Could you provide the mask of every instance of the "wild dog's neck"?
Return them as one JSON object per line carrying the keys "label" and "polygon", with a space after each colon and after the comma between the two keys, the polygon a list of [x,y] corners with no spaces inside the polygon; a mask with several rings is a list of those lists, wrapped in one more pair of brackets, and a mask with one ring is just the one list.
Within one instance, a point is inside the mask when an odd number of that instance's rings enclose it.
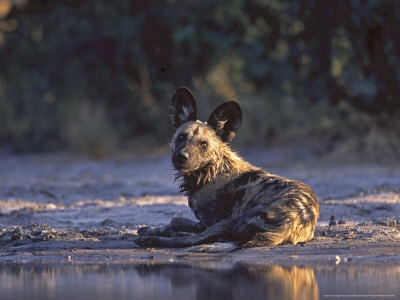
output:
{"label": "wild dog's neck", "polygon": [[216,175],[226,175],[226,173],[233,174],[237,174],[246,172],[256,168],[246,161],[235,152],[230,149],[228,145],[224,145],[225,150],[224,148],[223,154],[221,157],[219,171]]}
{"label": "wild dog's neck", "polygon": [[256,168],[244,160],[239,155],[234,152],[226,145],[225,144],[220,152],[220,155],[208,164],[201,168],[195,171],[187,173],[178,173],[175,179],[180,181],[180,191],[185,193],[187,195],[192,195],[208,183],[220,176],[223,177],[243,173]]}

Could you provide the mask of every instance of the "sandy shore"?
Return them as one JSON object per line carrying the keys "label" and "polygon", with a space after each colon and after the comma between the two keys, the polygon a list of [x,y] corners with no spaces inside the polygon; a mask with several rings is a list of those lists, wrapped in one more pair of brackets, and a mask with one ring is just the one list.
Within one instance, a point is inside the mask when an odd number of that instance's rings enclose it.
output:
{"label": "sandy shore", "polygon": [[315,190],[321,204],[321,216],[314,240],[304,245],[290,245],[240,250],[228,253],[213,253],[190,251],[186,249],[141,249],[133,242],[137,229],[142,226],[158,226],[166,224],[174,216],[194,218],[183,196],[179,195],[177,186],[173,182],[173,173],[168,155],[139,157],[127,156],[97,160],[69,154],[46,154],[24,155],[0,154],[0,260],[6,261],[13,260],[22,261],[43,260],[99,262],[112,261],[135,261],[214,260],[256,262],[261,260],[279,264],[305,264],[317,261],[338,263],[351,260],[400,261],[400,170],[399,165],[386,165],[332,162],[310,155],[301,155],[280,149],[262,150],[246,150],[243,156],[255,164],[263,167],[270,172],[305,181]]}

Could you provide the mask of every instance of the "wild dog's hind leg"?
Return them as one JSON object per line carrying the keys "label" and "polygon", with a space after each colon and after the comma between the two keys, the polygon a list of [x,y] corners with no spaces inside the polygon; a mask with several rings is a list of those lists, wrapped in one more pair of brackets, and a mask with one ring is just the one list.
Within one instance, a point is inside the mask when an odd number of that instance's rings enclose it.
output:
{"label": "wild dog's hind leg", "polygon": [[207,228],[199,222],[184,218],[176,217],[171,220],[169,225],[167,225],[157,228],[147,227],[143,227],[138,229],[138,235],[143,236],[157,236],[168,237],[179,236],[186,235],[183,233],[197,233],[201,232]]}
{"label": "wild dog's hind leg", "polygon": [[238,218],[232,233],[232,238],[240,243],[242,247],[269,246],[274,246],[282,244],[296,244],[300,242],[309,242],[313,237],[318,215],[319,208],[306,203],[301,203],[301,205],[291,205],[291,203],[299,203],[302,199],[297,195],[289,195],[277,205],[266,206],[260,205],[248,211],[242,216]]}

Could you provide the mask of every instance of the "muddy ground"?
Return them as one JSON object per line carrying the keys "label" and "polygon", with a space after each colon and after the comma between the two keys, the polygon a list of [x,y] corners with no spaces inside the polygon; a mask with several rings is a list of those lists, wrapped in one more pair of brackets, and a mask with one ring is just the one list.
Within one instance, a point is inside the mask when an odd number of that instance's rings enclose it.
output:
{"label": "muddy ground", "polygon": [[101,262],[109,261],[174,260],[206,260],[211,259],[252,262],[266,260],[272,263],[291,264],[317,261],[338,263],[355,259],[400,262],[400,168],[398,163],[382,165],[371,163],[349,163],[336,158],[332,161],[316,154],[291,147],[274,149],[247,149],[241,154],[254,164],[265,168],[270,172],[301,180],[311,185],[318,196],[321,207],[321,216],[314,240],[304,245],[289,245],[239,250],[227,253],[207,253],[207,249],[141,249],[133,242],[138,228],[142,226],[162,226],[175,216],[194,218],[184,197],[179,194],[168,154],[137,156],[124,154],[101,159],[96,159],[64,153],[21,155],[6,153],[0,154],[0,260],[6,261],[13,260],[24,261],[41,260]]}

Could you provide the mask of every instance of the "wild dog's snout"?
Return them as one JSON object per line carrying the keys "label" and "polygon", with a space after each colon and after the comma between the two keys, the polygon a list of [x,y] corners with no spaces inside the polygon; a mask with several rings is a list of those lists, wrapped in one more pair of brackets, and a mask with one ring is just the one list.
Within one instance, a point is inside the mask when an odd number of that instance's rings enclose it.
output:
{"label": "wild dog's snout", "polygon": [[186,162],[187,162],[188,158],[188,154],[182,151],[178,151],[176,152],[175,152],[172,158],[173,165],[178,169],[183,167]]}
{"label": "wild dog's snout", "polygon": [[184,164],[187,161],[188,157],[186,153],[178,152],[176,155],[176,162],[180,164]]}

